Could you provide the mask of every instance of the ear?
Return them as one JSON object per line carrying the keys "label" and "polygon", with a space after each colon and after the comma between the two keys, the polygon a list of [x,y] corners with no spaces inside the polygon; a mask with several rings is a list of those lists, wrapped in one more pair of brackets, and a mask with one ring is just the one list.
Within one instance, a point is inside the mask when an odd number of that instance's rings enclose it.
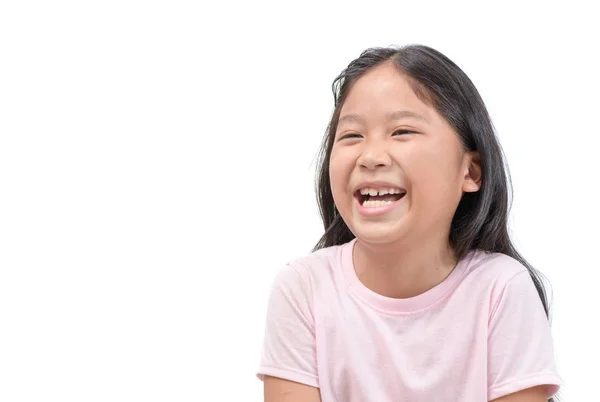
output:
{"label": "ear", "polygon": [[480,189],[482,176],[481,173],[481,165],[480,156],[477,151],[473,151],[465,154],[464,175],[462,188],[463,192],[476,192]]}

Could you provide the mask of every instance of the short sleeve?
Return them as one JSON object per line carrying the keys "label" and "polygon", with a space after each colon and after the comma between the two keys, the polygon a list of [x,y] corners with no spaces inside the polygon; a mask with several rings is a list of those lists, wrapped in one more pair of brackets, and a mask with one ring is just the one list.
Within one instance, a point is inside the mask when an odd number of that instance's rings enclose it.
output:
{"label": "short sleeve", "polygon": [[290,265],[286,265],[277,275],[272,286],[268,302],[265,333],[261,361],[257,375],[259,379],[264,380],[264,376],[267,375],[318,387],[314,322],[314,317],[312,311],[312,290],[309,277]]}
{"label": "short sleeve", "polygon": [[541,301],[529,272],[525,270],[514,275],[508,282],[497,300],[490,316],[488,338],[488,400],[493,400],[500,397],[532,387],[542,385],[547,385],[548,397],[554,396],[561,385],[561,380],[556,371],[553,344],[551,336],[550,326]]}

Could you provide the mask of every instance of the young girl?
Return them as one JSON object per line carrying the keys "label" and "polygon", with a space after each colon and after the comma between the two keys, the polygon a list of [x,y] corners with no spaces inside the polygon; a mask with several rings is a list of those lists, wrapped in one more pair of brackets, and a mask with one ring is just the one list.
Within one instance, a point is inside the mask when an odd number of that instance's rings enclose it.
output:
{"label": "young girl", "polygon": [[485,106],[473,83],[457,65],[433,48],[417,45],[400,48],[377,48],[365,50],[333,82],[335,109],[323,143],[318,174],[318,202],[326,231],[312,254],[289,262],[276,276],[269,302],[264,347],[258,377],[263,380],[266,402],[365,402],[486,402],[542,402],[553,396],[562,384],[555,367],[546,296],[539,274],[517,253],[508,235],[508,179],[501,149]]}

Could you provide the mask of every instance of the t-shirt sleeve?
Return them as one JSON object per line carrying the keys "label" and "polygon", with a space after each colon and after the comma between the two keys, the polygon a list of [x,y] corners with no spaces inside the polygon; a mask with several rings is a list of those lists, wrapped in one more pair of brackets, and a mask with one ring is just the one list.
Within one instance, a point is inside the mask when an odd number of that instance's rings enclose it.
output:
{"label": "t-shirt sleeve", "polygon": [[286,265],[277,275],[272,286],[268,302],[265,334],[261,360],[257,375],[259,379],[264,380],[264,375],[267,375],[318,387],[314,322],[312,306],[312,289],[309,277],[303,272],[298,270],[290,265]]}
{"label": "t-shirt sleeve", "polygon": [[490,316],[488,338],[488,400],[493,400],[497,398],[535,386],[546,385],[549,398],[553,396],[562,384],[556,370],[550,326],[537,291],[528,271],[523,270],[513,276],[507,283],[495,304]]}

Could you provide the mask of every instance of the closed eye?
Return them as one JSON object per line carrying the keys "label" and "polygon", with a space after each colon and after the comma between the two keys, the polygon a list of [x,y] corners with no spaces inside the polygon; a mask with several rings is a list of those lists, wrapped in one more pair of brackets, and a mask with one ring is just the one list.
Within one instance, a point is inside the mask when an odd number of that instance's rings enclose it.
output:
{"label": "closed eye", "polygon": [[355,133],[349,133],[339,138],[339,140],[350,138],[358,138],[363,137],[359,134]]}
{"label": "closed eye", "polygon": [[[344,135],[337,140],[340,141],[344,139],[357,138],[361,138],[362,136],[361,134],[355,133],[351,133]],[[402,135],[414,133],[414,131],[406,130],[397,130],[391,135]]]}

